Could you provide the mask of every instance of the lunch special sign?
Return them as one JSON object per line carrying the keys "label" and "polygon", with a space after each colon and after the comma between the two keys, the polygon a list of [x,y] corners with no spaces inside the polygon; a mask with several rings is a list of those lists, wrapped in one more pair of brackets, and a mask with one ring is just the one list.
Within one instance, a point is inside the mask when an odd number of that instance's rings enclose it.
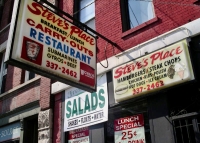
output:
{"label": "lunch special sign", "polygon": [[146,143],[145,136],[144,123],[144,119],[142,114],[137,114],[139,115],[135,115],[118,119],[117,118],[114,122],[115,138],[115,143]]}
{"label": "lunch special sign", "polygon": [[97,77],[97,92],[90,93],[76,88],[71,88],[65,91],[65,105],[64,110],[65,108],[64,117],[64,131],[68,131],[76,129],[93,125],[104,122],[108,120],[108,98],[107,85],[107,81],[106,74],[104,74]]}
{"label": "lunch special sign", "polygon": [[88,127],[83,127],[85,128],[80,128],[75,130],[69,131],[68,143],[90,143],[89,136],[89,131]]}
{"label": "lunch special sign", "polygon": [[[22,64],[28,67],[38,73],[44,75],[48,77],[56,77],[56,79],[65,83],[78,87],[90,92],[92,91],[96,91],[96,39],[91,35],[87,33],[82,30],[38,3],[31,0],[16,0],[14,6],[14,12],[13,12],[11,28],[9,35],[9,41],[13,41],[8,43],[7,48],[13,50],[10,54],[10,50],[6,50],[6,55],[10,55],[7,63],[13,64],[16,66],[21,67]],[[16,16],[18,6],[20,10]]]}
{"label": "lunch special sign", "polygon": [[148,55],[127,63],[119,66],[113,69],[113,76],[114,92],[115,100],[118,102],[132,98],[142,95],[146,93],[152,92],[168,87],[188,81],[193,80],[194,78],[190,57],[186,40],[182,40],[182,41],[152,53]]}

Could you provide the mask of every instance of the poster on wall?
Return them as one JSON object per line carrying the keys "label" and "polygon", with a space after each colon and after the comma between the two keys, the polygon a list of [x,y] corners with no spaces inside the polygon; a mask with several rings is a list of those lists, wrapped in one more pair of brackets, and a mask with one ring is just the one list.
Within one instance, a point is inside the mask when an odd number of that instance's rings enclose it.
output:
{"label": "poster on wall", "polygon": [[113,72],[113,76],[114,94],[116,102],[122,101],[152,92],[153,92],[172,86],[189,81],[194,80],[194,75],[190,58],[187,42],[186,40],[182,40],[182,41],[152,53],[148,55],[127,63],[114,68],[112,72]]}
{"label": "poster on wall", "polygon": [[95,37],[77,27],[65,19],[59,16],[39,3],[32,0],[15,0],[9,36],[7,44],[6,57],[5,61],[15,66],[29,70],[42,75],[62,82],[85,90],[91,92],[96,91],[96,41]]}
{"label": "poster on wall", "polygon": [[77,88],[71,88],[66,90],[65,93],[65,103],[64,122],[64,131],[68,131],[76,129],[83,127],[87,127],[93,125],[104,122],[108,120],[108,100],[107,83],[106,74],[102,74],[104,75],[99,75],[97,78],[97,92],[90,93]]}
{"label": "poster on wall", "polygon": [[69,131],[69,134],[68,143],[90,143],[89,138],[89,131],[88,127],[83,127],[85,128],[80,128],[75,130]]}
{"label": "poster on wall", "polygon": [[131,116],[118,119],[117,118],[114,122],[114,127],[115,133],[114,137],[115,139],[115,143],[146,143],[145,137],[144,122],[143,116],[142,114],[138,114],[138,115]]}

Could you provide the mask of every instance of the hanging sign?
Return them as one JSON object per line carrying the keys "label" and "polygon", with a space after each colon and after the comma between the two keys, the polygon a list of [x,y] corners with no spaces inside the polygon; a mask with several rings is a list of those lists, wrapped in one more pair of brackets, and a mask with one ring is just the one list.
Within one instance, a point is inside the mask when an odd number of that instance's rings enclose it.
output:
{"label": "hanging sign", "polygon": [[114,121],[115,139],[115,143],[146,143],[145,139],[144,122],[143,116],[142,114],[138,114],[138,115],[131,116],[123,118],[117,119]]}
{"label": "hanging sign", "polygon": [[[62,82],[85,90],[91,92],[96,90],[96,39],[91,35],[82,30],[71,23],[65,19],[59,16],[50,10],[46,8],[42,5],[32,0],[16,0],[14,6],[13,14],[11,24],[8,43],[6,52],[6,60],[8,63],[18,67],[26,69],[45,76]],[[17,10],[19,7],[19,12]]]}
{"label": "hanging sign", "polygon": [[132,98],[136,97],[143,94],[153,92],[168,87],[192,80],[194,79],[194,76],[191,63],[190,56],[188,51],[187,40],[182,40],[184,41],[179,42],[168,47],[160,50],[138,59],[119,66],[113,69],[113,76],[114,92],[115,100],[118,102]]}
{"label": "hanging sign", "polygon": [[68,131],[76,129],[83,127],[85,127],[96,124],[104,122],[108,120],[108,99],[107,86],[106,73],[102,75],[97,77],[97,92],[89,93],[79,89],[75,88],[71,88],[65,91],[65,103],[64,124],[64,131]]}
{"label": "hanging sign", "polygon": [[89,131],[88,127],[84,127],[84,128],[77,129],[75,130],[69,131],[69,136],[68,143],[90,143],[89,138]]}

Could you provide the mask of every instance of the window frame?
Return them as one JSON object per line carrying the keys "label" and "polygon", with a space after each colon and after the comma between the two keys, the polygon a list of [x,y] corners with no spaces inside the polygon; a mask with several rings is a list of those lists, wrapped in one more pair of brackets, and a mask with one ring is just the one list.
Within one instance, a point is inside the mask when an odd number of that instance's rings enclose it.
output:
{"label": "window frame", "polygon": [[[129,30],[137,28],[138,29],[137,27],[139,27],[143,28],[145,26],[141,26],[145,24],[144,23],[146,23],[146,25],[148,25],[156,21],[157,21],[158,17],[157,19],[154,8],[154,5],[151,6],[153,6],[152,8],[154,9],[152,9],[154,13],[153,15],[155,16],[145,22],[138,25],[135,27],[131,27],[130,22],[130,18],[128,17],[130,17],[128,4],[128,0],[120,0],[120,6],[121,16],[122,28],[122,32],[125,32]],[[136,31],[135,29],[134,31]]]}
{"label": "window frame", "polygon": [[[80,14],[81,0],[74,0],[73,13],[73,17],[77,20],[78,20],[82,23],[80,20]],[[94,13],[94,17],[91,18],[86,20],[84,23],[86,25],[94,30],[95,30],[95,15]],[[88,22],[89,23],[92,21],[94,20],[94,27],[92,27],[88,26]],[[75,21],[74,24],[78,26],[80,28],[84,30],[85,30],[84,27],[80,26],[80,24],[77,24]],[[95,13],[95,9],[94,7],[94,11]],[[95,2],[95,0],[94,0],[94,4]]]}

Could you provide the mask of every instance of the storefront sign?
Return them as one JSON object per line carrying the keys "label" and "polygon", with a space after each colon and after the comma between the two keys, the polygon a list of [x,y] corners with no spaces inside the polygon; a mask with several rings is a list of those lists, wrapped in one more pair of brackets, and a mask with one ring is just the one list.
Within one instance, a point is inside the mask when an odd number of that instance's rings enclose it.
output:
{"label": "storefront sign", "polygon": [[77,129],[75,130],[69,131],[69,136],[68,143],[90,143],[89,138],[89,131],[88,127],[84,127],[84,128]]}
{"label": "storefront sign", "polygon": [[103,122],[107,121],[108,119],[108,97],[107,88],[106,73],[102,75],[97,77],[97,92],[91,93],[86,92],[76,88],[72,88],[68,90],[65,91],[65,105],[64,124],[64,131],[68,131],[76,129],[83,127],[85,127]]}
{"label": "storefront sign", "polygon": [[115,143],[143,143],[147,142],[145,140],[144,121],[143,116],[142,114],[138,114],[140,115],[136,115],[128,117],[117,119],[114,121],[115,137]]}
{"label": "storefront sign", "polygon": [[[6,52],[8,63],[12,64],[15,66],[32,70],[36,73],[49,77],[79,88],[83,89],[87,91],[92,92],[96,91],[96,40],[93,36],[89,34],[77,27],[72,24],[63,18],[57,15],[40,4],[31,0],[21,0],[20,2],[17,0],[15,3],[15,9],[19,8],[19,12],[15,20],[15,16],[17,11],[13,12],[13,16],[11,24],[11,28],[8,41],[13,41],[8,43]],[[16,24],[16,28],[12,28],[15,26]],[[18,2],[20,4],[18,7]]]}
{"label": "storefront sign", "polygon": [[0,142],[6,141],[8,140],[15,139],[20,137],[20,122],[16,122],[18,123],[15,123],[5,126],[1,128],[0,129]]}
{"label": "storefront sign", "polygon": [[184,40],[180,42],[155,52],[148,55],[122,65],[113,69],[113,75],[114,93],[116,101],[118,102],[141,95],[147,93],[163,89],[164,88],[172,86],[188,81],[193,80],[194,78],[192,67],[188,50],[187,42],[188,41]]}

